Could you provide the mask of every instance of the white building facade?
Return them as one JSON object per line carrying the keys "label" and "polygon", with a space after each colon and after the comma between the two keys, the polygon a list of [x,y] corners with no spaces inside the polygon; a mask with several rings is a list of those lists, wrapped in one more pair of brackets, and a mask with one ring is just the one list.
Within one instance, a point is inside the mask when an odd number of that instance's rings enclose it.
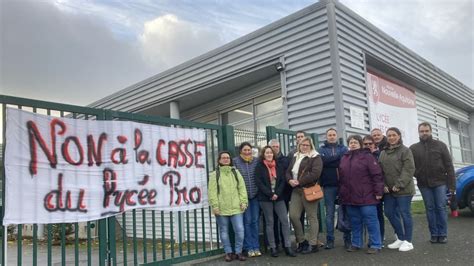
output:
{"label": "white building facade", "polygon": [[[267,125],[320,134],[321,141],[328,127],[335,127],[343,138],[351,134],[367,134],[381,120],[397,119],[403,122],[411,121],[405,129],[416,136],[416,123],[425,121],[433,124],[433,136],[442,140],[449,146],[456,167],[474,163],[474,91],[416,54],[337,1],[333,0],[323,0],[223,46],[93,103],[92,107],[163,116],[216,124],[229,124],[242,131],[258,136],[264,133]],[[404,119],[405,114],[394,110],[390,119],[378,114],[370,102],[369,79],[372,75],[381,80],[389,87],[401,88],[401,99],[412,104],[413,114]],[[255,144],[261,145],[265,142],[264,138],[254,137]]]}

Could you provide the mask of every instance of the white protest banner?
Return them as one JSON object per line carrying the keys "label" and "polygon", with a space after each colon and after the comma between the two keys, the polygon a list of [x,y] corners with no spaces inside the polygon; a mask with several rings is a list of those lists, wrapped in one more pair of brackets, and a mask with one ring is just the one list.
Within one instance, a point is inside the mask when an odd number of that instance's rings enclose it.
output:
{"label": "white protest banner", "polygon": [[96,121],[53,117],[7,108],[6,149],[5,153],[6,191],[4,225],[10,224],[39,223],[37,224],[82,222],[103,218],[136,208],[148,208],[167,211],[183,211],[207,206],[206,134],[204,129],[185,129],[151,125],[125,121]]}
{"label": "white protest banner", "polygon": [[408,146],[414,143],[418,142],[417,124],[418,125],[416,102],[416,96],[414,92],[397,84],[372,73],[367,73],[367,86],[369,102],[369,115],[371,128],[380,128],[385,135],[386,130],[391,127],[396,127],[400,129],[404,143],[404,144]]}

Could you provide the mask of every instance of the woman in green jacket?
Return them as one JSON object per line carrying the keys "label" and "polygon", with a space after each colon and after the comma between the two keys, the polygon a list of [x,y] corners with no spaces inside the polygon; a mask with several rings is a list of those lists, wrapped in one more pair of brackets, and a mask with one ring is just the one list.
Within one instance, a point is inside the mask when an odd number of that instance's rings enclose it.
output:
{"label": "woman in green jacket", "polygon": [[[396,241],[388,245],[388,249],[397,249],[400,251],[408,251],[413,250],[412,238],[413,226],[411,214],[411,201],[415,192],[413,176],[415,171],[414,159],[411,150],[403,144],[400,129],[393,127],[387,130],[386,135],[387,137],[388,147],[381,152],[379,161],[383,170],[385,179],[384,184],[384,204],[385,206],[384,211],[386,216],[394,229],[397,236]],[[401,222],[400,217],[403,221],[403,227]]]}
{"label": "woman in green jacket", "polygon": [[221,151],[218,156],[218,165],[215,172],[210,173],[208,192],[209,202],[217,221],[220,233],[220,238],[224,248],[226,261],[232,261],[234,257],[229,237],[229,224],[231,221],[235,234],[235,248],[236,260],[245,261],[245,258],[242,254],[242,250],[244,235],[243,213],[247,207],[248,203],[247,193],[244,180],[238,170],[233,167],[230,153],[226,151]]}

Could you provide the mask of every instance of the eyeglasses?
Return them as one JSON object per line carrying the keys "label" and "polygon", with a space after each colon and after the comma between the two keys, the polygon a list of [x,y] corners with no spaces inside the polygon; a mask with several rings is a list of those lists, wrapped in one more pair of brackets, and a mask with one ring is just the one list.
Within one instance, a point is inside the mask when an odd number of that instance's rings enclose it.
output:
{"label": "eyeglasses", "polygon": [[363,143],[364,146],[374,145],[374,143]]}

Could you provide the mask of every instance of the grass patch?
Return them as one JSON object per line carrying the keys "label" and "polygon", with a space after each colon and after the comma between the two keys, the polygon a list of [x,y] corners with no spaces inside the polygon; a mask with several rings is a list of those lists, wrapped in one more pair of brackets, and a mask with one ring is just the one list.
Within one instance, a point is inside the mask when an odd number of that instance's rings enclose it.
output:
{"label": "grass patch", "polygon": [[414,215],[419,215],[424,214],[426,213],[423,199],[418,201],[412,201],[411,206],[411,213]]}

